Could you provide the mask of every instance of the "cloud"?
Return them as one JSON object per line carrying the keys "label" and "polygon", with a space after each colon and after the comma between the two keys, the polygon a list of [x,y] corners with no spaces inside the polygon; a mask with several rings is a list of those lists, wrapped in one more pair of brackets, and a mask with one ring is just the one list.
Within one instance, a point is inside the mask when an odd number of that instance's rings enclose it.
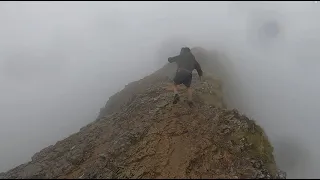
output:
{"label": "cloud", "polygon": [[[217,49],[224,53],[229,64],[226,69],[230,74],[232,81],[226,83],[229,88],[228,95],[233,100],[230,104],[254,119],[263,126],[275,147],[276,154],[290,151],[290,158],[277,159],[282,168],[294,177],[302,174],[306,178],[317,177],[320,164],[316,157],[320,146],[317,142],[318,132],[319,107],[317,101],[320,83],[317,77],[319,62],[318,46],[320,42],[318,32],[320,25],[318,19],[319,13],[317,4],[311,2],[0,2],[0,81],[1,87],[0,100],[0,142],[3,148],[0,149],[0,170],[6,170],[26,161],[37,151],[67,136],[93,120],[110,95],[123,88],[125,84],[143,77],[160,67],[166,61],[166,57],[179,51],[179,45],[200,46],[210,50]],[[288,165],[293,157],[297,158],[294,163],[296,167],[309,166],[306,168],[293,168]],[[294,137],[288,145],[280,145],[287,141],[288,137]],[[305,158],[306,163],[300,163],[301,157]],[[267,25],[268,21],[272,21],[275,25]],[[302,149],[295,151],[291,148]]]}

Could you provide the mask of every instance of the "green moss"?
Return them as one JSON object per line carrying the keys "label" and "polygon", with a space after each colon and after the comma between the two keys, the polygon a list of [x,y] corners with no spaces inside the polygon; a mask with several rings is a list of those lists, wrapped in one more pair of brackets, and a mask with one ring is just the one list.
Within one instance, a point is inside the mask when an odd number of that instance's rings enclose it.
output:
{"label": "green moss", "polygon": [[273,175],[275,175],[277,171],[277,169],[274,160],[273,152],[273,148],[263,130],[260,126],[256,125],[254,125],[255,131],[255,133],[247,132],[244,134],[247,139],[249,144],[252,144],[252,148],[250,151],[254,157],[258,157],[257,158],[262,160],[266,166],[270,171]]}
{"label": "green moss", "polygon": [[[247,123],[254,128],[254,131],[247,131],[241,128],[237,129],[232,135],[231,139],[237,143],[239,145],[243,144],[242,140],[240,140],[244,138],[246,139],[245,143],[250,146],[246,148],[245,153],[248,153],[249,157],[253,158],[254,159],[261,160],[265,166],[271,173],[274,176],[277,172],[277,168],[274,161],[273,150],[273,148],[263,130],[260,126],[256,125],[253,121]],[[241,154],[238,155],[241,156]]]}

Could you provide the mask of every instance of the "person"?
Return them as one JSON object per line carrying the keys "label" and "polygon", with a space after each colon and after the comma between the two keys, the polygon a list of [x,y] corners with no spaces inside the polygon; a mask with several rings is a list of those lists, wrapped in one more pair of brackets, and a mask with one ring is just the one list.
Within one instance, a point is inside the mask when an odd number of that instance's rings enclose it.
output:
{"label": "person", "polygon": [[181,48],[180,55],[178,55],[174,57],[169,57],[168,59],[169,63],[177,63],[177,69],[173,82],[174,97],[173,104],[176,104],[180,99],[177,86],[181,84],[183,84],[187,87],[188,97],[188,101],[189,106],[193,106],[192,97],[192,90],[190,86],[191,86],[192,78],[192,72],[195,68],[196,69],[200,79],[200,81],[203,74],[203,72],[199,64],[192,53],[191,52],[190,48],[186,47],[182,47],[184,48]]}

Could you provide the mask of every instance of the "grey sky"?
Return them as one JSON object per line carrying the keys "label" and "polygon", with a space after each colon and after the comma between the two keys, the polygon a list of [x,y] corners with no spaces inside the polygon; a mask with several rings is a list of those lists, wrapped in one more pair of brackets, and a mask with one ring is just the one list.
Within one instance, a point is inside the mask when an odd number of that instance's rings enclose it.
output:
{"label": "grey sky", "polygon": [[[228,68],[235,75],[236,82],[230,96],[238,100],[231,105],[238,108],[249,116],[254,118],[265,128],[268,135],[275,146],[278,164],[293,177],[311,178],[319,177],[320,160],[318,150],[320,146],[318,139],[319,116],[320,106],[316,103],[319,98],[320,82],[318,77],[320,37],[318,33],[320,26],[320,3],[308,2],[155,2],[0,2],[0,9],[0,130],[0,171],[4,171],[28,160],[37,151],[75,132],[94,119],[110,95],[123,88],[125,84],[143,77],[166,63],[166,57],[178,52],[181,46],[202,46],[208,49],[219,48],[225,52],[233,65],[234,69]],[[272,41],[255,39],[257,30],[264,17],[268,18],[273,17],[280,23],[281,36]]]}

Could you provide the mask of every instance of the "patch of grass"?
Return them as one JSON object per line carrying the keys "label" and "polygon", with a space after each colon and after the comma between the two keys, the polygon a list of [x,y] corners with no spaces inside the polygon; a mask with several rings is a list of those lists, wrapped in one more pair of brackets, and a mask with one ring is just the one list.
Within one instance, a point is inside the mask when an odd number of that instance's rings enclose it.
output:
{"label": "patch of grass", "polygon": [[[249,156],[250,157],[254,159],[261,160],[266,168],[267,168],[272,175],[276,175],[277,171],[277,168],[274,159],[273,152],[273,148],[263,130],[261,127],[252,122],[253,123],[247,123],[254,127],[255,131],[254,132],[243,130],[245,129],[240,128],[235,131],[231,136],[230,139],[234,141],[238,145],[248,145],[248,147],[245,147],[245,151]],[[244,138],[246,139],[243,143],[242,140]],[[240,153],[239,156],[240,156],[244,155]]]}
{"label": "patch of grass", "polygon": [[248,137],[247,138],[249,143],[252,143],[254,151],[252,152],[256,153],[258,153],[254,155],[256,156],[263,161],[266,166],[270,171],[273,174],[271,175],[275,175],[277,172],[277,168],[274,160],[273,151],[274,150],[265,133],[261,127],[257,125],[254,125],[256,130],[255,133],[250,133],[248,132],[244,135]]}

